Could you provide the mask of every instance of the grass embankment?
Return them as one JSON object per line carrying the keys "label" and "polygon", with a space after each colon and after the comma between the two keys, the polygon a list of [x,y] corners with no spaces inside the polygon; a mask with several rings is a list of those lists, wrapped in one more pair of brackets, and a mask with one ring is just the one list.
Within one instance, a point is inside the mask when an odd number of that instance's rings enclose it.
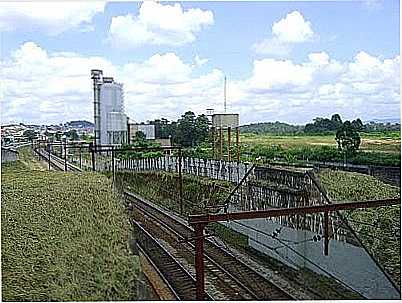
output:
{"label": "grass embankment", "polygon": [[[180,206],[179,203],[179,178],[177,173],[157,172],[120,173],[120,172],[116,174],[117,179],[121,181],[124,187],[137,193],[145,198],[161,205],[168,210],[179,213]],[[210,206],[221,205],[229,194],[233,185],[229,182],[214,180],[207,178],[197,177],[189,175],[183,175],[183,205],[184,215],[199,213],[203,211],[205,206]]]}
{"label": "grass embankment", "polygon": [[137,258],[131,255],[128,248],[129,224],[122,205],[111,189],[111,184],[106,176],[90,173],[78,174],[29,170],[36,164],[24,165],[23,161],[2,166],[2,208],[1,212],[2,252],[2,300],[7,301],[79,301],[136,300],[136,281],[139,267]]}
{"label": "grass embankment", "polygon": [[[400,223],[401,213],[401,209],[400,205],[392,206],[350,211],[346,212],[346,216],[350,218],[349,222],[358,234],[362,241],[391,275],[396,282],[400,285],[401,279],[401,237],[400,233],[401,227]],[[400,189],[382,182],[371,176],[356,173],[328,170],[322,170],[320,173],[320,178],[332,201],[360,201],[400,197]]]}

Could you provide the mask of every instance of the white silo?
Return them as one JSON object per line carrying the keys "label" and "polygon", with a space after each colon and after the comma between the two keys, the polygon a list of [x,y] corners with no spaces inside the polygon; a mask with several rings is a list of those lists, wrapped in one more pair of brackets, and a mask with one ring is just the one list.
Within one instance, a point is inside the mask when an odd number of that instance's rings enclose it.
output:
{"label": "white silo", "polygon": [[[98,93],[94,92],[94,98],[99,97],[99,114],[98,125],[96,119],[95,120],[95,130],[99,129],[99,134],[97,144],[121,144],[127,142],[127,117],[124,113],[124,102],[123,85],[114,81],[112,77],[103,77],[99,82],[98,89]],[[95,112],[95,116],[96,118],[96,110]]]}

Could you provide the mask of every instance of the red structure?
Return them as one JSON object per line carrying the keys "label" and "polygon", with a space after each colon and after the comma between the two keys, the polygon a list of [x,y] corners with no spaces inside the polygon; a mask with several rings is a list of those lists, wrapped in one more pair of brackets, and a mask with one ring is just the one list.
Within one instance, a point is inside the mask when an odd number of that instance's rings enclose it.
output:
{"label": "red structure", "polygon": [[188,219],[189,224],[193,227],[195,231],[196,251],[195,255],[196,277],[197,292],[196,293],[196,300],[203,300],[205,291],[204,264],[204,230],[207,224],[213,222],[250,219],[265,218],[303,214],[324,213],[324,254],[328,256],[329,236],[328,238],[329,220],[328,216],[330,212],[342,210],[359,209],[386,206],[397,205],[401,203],[400,197],[393,199],[389,199],[369,201],[351,202],[310,206],[291,208],[277,208],[260,211],[253,211],[229,213],[218,214],[190,215]]}

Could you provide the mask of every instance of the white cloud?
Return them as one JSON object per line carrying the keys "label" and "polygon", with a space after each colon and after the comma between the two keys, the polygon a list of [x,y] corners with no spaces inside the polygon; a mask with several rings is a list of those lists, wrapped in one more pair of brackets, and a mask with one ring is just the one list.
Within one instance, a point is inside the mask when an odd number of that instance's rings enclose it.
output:
{"label": "white cloud", "polygon": [[282,88],[292,86],[294,87],[307,85],[312,81],[312,74],[313,70],[311,68],[300,65],[294,64],[289,60],[262,59],[264,60],[255,60],[254,63],[253,75],[249,81],[250,87],[251,89],[264,90],[268,90],[276,88]]}
{"label": "white cloud", "polygon": [[163,116],[172,119],[187,110],[193,110],[202,113],[209,104],[216,104],[220,98],[223,73],[216,69],[197,77],[192,76],[195,67],[189,63],[184,63],[175,53],[156,54],[141,62],[132,62],[122,65],[114,65],[109,60],[99,57],[87,57],[72,53],[50,53],[33,42],[26,42],[17,49],[8,60],[0,62],[0,74],[3,86],[2,111],[1,122],[14,121],[57,123],[64,121],[82,118],[92,120],[92,86],[90,76],[90,70],[94,68],[104,69],[104,75],[113,76],[119,82],[124,84],[126,111],[132,119],[139,121],[155,118]]}
{"label": "white cloud", "polygon": [[[94,68],[104,69],[104,74],[112,76],[124,85],[126,111],[133,120],[140,121],[163,117],[175,119],[188,110],[203,114],[206,108],[214,108],[219,112],[223,107],[223,71],[212,68],[204,73],[200,73],[199,67],[192,62],[186,62],[174,53],[156,54],[143,61],[117,65],[102,57],[88,57],[73,53],[50,53],[33,42],[27,42],[20,46],[8,60],[0,62],[0,75],[3,87],[2,110],[2,122],[17,121],[43,123],[55,123],[76,119],[93,119],[92,88],[90,76],[90,70]],[[271,121],[306,122],[317,116],[328,116],[336,112],[346,119],[354,118],[359,115],[362,119],[379,118],[399,113],[400,93],[399,83],[400,79],[400,57],[384,58],[376,57],[365,52],[360,52],[349,62],[338,62],[324,52],[310,54],[303,63],[296,63],[290,60],[280,60],[269,58],[254,61],[251,76],[245,79],[232,80],[229,76],[227,95],[229,111],[240,113],[241,122]]]}
{"label": "white cloud", "polygon": [[56,35],[67,30],[81,26],[86,30],[91,30],[91,24],[92,19],[96,14],[104,11],[105,3],[101,1],[80,3],[76,2],[29,2],[16,1],[12,2],[0,2],[0,31],[24,30],[31,29],[37,29],[45,31],[48,35]]}
{"label": "white cloud", "polygon": [[272,31],[273,35],[277,37],[280,41],[284,42],[297,43],[304,42],[312,39],[314,34],[310,22],[304,19],[303,15],[297,11],[293,11],[284,18],[279,21],[274,23],[272,27]]}
{"label": "white cloud", "polygon": [[308,55],[308,57],[312,63],[312,64],[320,66],[329,64],[329,56],[328,54],[324,52],[319,52],[321,53],[312,53]]}
{"label": "white cloud", "polygon": [[113,16],[109,31],[109,40],[114,46],[129,48],[137,47],[145,44],[160,45],[171,45],[176,46],[193,42],[196,38],[196,33],[200,32],[203,27],[214,23],[213,12],[199,9],[191,9],[184,11],[179,3],[172,5],[165,5],[151,1],[144,1],[141,6],[137,17],[130,14],[123,16]]}
{"label": "white cloud", "polygon": [[194,59],[195,63],[195,65],[198,67],[200,67],[207,63],[210,60],[205,58],[200,58],[198,54],[197,53]]}
{"label": "white cloud", "polygon": [[333,59],[325,52],[308,54],[308,59],[303,63],[297,64],[289,60],[280,60],[269,58],[255,61],[251,78],[235,82],[233,86],[241,90],[241,94],[234,94],[231,101],[236,109],[243,115],[242,121],[246,121],[245,116],[251,121],[277,121],[275,120],[304,123],[317,116],[329,116],[336,112],[349,119],[358,116],[364,119],[389,116],[391,112],[397,117],[399,112],[400,92],[400,74],[399,70],[400,60],[399,56],[389,59],[381,59],[360,51],[351,62],[339,62]]}
{"label": "white cloud", "polygon": [[280,56],[289,54],[293,44],[311,41],[316,35],[313,30],[311,22],[306,20],[302,14],[298,11],[294,11],[289,13],[283,18],[278,21],[273,23],[271,31],[272,31],[272,38],[267,38],[253,45],[255,51],[260,54],[268,54]]}
{"label": "white cloud", "polygon": [[142,63],[130,63],[123,66],[123,77],[125,76],[129,77],[136,76],[130,81],[139,81],[145,83],[151,83],[163,85],[164,84],[170,84],[181,83],[188,80],[191,73],[191,67],[181,61],[181,59],[173,53],[168,53],[163,55],[157,54],[154,55]]}

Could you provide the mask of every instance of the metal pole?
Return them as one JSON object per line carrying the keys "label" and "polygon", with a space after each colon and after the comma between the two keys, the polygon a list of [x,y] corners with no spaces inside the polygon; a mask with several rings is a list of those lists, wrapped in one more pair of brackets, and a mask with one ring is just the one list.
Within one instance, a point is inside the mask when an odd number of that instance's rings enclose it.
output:
{"label": "metal pole", "polygon": [[67,171],[67,152],[66,141],[64,144],[64,170]]}
{"label": "metal pole", "polygon": [[205,287],[204,282],[205,284],[204,277],[204,236],[203,238],[205,224],[194,224],[195,236],[195,259],[196,281],[196,300],[204,300]]}
{"label": "metal pole", "polygon": [[237,162],[240,162],[240,129],[238,126],[236,129],[236,138],[237,154]]}
{"label": "metal pole", "polygon": [[48,143],[48,169],[50,172],[51,168],[51,157],[50,150],[50,146]]}
{"label": "metal pole", "polygon": [[220,131],[220,137],[219,135],[220,139],[220,159],[222,159],[223,147],[223,130],[221,126]]}
{"label": "metal pole", "polygon": [[231,127],[228,127],[228,160],[230,163],[231,159],[230,151],[231,145]]}
{"label": "metal pole", "polygon": [[89,147],[90,149],[91,154],[92,166],[92,171],[95,171],[95,155],[93,147],[93,143],[91,142]]}
{"label": "metal pole", "polygon": [[82,149],[81,151],[82,146],[80,146],[79,149],[79,157],[80,169],[82,169]]}
{"label": "metal pole", "polygon": [[211,128],[212,132],[212,157],[214,160],[215,156],[215,128],[213,127]]}
{"label": "metal pole", "polygon": [[178,151],[179,155],[179,166],[178,170],[179,174],[179,190],[180,208],[180,214],[183,215],[183,193],[182,189],[183,185],[182,172],[182,152],[181,147]]}
{"label": "metal pole", "polygon": [[113,180],[112,184],[114,185],[115,181],[115,168],[114,153],[114,147],[112,147],[112,173],[113,177],[112,181]]}
{"label": "metal pole", "polygon": [[329,218],[328,212],[324,212],[324,253],[327,257],[329,253]]}

